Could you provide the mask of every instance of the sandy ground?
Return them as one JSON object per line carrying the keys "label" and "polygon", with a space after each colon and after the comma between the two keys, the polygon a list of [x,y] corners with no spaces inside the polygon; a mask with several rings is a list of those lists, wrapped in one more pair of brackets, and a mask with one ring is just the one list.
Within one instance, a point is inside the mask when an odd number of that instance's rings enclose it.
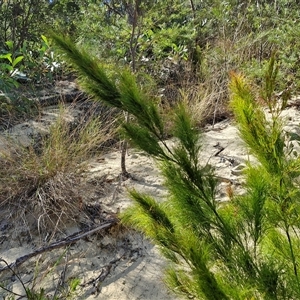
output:
{"label": "sandy ground", "polygon": [[[157,248],[153,245],[140,234],[132,230],[115,226],[109,230],[99,232],[77,242],[66,248],[58,249],[38,255],[29,260],[16,269],[16,273],[28,287],[33,287],[37,290],[42,286],[50,298],[55,294],[55,287],[60,286],[65,290],[72,278],[80,278],[80,285],[72,299],[102,299],[131,300],[140,299],[149,300],[180,299],[167,289],[163,283],[163,269],[167,262],[162,259]],[[120,151],[115,151],[96,158],[89,162],[89,169],[84,175],[86,201],[99,204],[105,210],[111,212],[123,211],[131,203],[127,195],[128,188],[133,188],[154,196],[162,202],[167,193],[162,184],[163,182],[153,160],[143,153],[129,148],[127,159],[128,172],[134,176],[135,180],[131,179],[121,182],[117,179],[120,172]],[[201,155],[202,164],[209,163],[215,166],[216,172],[220,179],[218,198],[222,201],[229,201],[225,188],[230,184],[236,192],[241,192],[241,172],[246,162],[256,163],[244,147],[238,135],[237,130],[232,121],[226,120],[213,126],[207,126],[203,135],[203,151]],[[2,210],[0,214],[0,257],[9,263],[13,262],[18,258],[54,241],[62,238],[80,230],[80,226],[72,224],[63,231],[55,233],[50,241],[45,238],[49,233],[38,234],[25,228],[15,228],[6,217],[8,211]],[[24,295],[24,290],[17,277],[10,271],[2,271],[0,275],[0,283],[19,294]],[[290,108],[284,112],[287,122],[286,131],[299,132],[300,116],[298,109]],[[0,299],[5,299],[6,292],[0,288]],[[25,136],[19,129],[20,136]],[[0,261],[0,268],[4,266]],[[28,130],[28,126],[22,126]]]}

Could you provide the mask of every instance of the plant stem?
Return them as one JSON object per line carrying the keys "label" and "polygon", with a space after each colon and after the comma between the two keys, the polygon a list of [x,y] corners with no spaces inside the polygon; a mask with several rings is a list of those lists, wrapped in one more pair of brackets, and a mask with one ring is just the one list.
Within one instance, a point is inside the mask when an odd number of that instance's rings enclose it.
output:
{"label": "plant stem", "polygon": [[286,220],[284,221],[285,225],[285,230],[287,237],[289,245],[292,261],[294,273],[295,274],[298,286],[299,287],[300,287],[298,273],[297,269],[297,265],[294,252],[291,238],[289,232],[289,225],[288,225]]}
{"label": "plant stem", "polygon": [[[128,178],[129,174],[126,169],[126,156],[128,143],[126,139],[124,139],[122,143],[121,154],[121,176],[124,178]],[[128,123],[129,121],[129,114],[127,111],[125,114],[125,122]]]}
{"label": "plant stem", "polygon": [[[132,64],[132,70],[135,74],[136,70],[136,54],[137,42],[139,34],[138,32],[136,39],[134,43],[134,38],[136,34],[135,32],[136,30],[138,18],[139,1],[137,0],[136,0],[133,14],[133,18],[132,29],[130,39],[130,49]],[[129,177],[130,176],[126,169],[126,156],[128,144],[127,140],[124,140],[122,144],[121,157],[121,175],[124,179]],[[125,111],[125,123],[129,123],[129,113]]]}

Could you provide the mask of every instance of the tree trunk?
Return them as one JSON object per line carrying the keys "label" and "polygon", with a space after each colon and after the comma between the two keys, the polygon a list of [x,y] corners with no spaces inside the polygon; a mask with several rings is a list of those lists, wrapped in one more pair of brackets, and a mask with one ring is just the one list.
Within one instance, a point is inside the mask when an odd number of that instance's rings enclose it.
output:
{"label": "tree trunk", "polygon": [[[121,152],[121,176],[125,179],[129,177],[129,173],[127,172],[126,165],[126,159],[127,147],[128,143],[127,140],[124,139],[122,143]],[[128,123],[129,121],[129,115],[126,111],[125,118],[125,122]]]}
{"label": "tree trunk", "polygon": [[195,6],[193,0],[190,0],[191,10],[192,8],[193,16],[193,17],[195,21],[196,14],[195,10]]}
{"label": "tree trunk", "polygon": [[[130,47],[132,66],[132,71],[135,72],[136,70],[136,56],[137,42],[139,34],[139,31],[136,35],[136,30],[138,23],[138,18],[139,14],[138,14],[140,6],[140,2],[141,1],[137,0],[135,2],[134,10],[132,13],[132,18],[131,22],[132,26],[132,30],[130,38]],[[125,139],[122,143],[121,154],[121,176],[125,179],[131,176],[130,175],[127,171],[126,168],[126,156],[128,143]],[[125,122],[128,123],[129,121],[129,115],[127,112],[125,115]]]}

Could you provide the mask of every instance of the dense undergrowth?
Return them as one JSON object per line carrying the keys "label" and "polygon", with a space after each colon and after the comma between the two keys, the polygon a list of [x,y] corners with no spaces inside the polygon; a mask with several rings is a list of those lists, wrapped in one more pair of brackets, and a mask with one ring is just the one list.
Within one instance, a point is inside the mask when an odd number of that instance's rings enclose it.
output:
{"label": "dense undergrowth", "polygon": [[[297,52],[299,30],[297,23],[299,12],[297,4],[290,0],[270,1],[196,1],[198,0],[164,2],[160,1],[98,1],[64,0],[48,2],[34,0],[26,1],[17,1],[11,0],[3,2],[0,6],[1,17],[0,54],[0,89],[5,92],[14,88],[22,82],[26,82],[28,89],[36,83],[52,82],[64,76],[67,70],[62,58],[54,50],[48,36],[49,30],[68,32],[79,45],[84,45],[88,52],[95,55],[103,61],[108,69],[113,70],[116,66],[128,66],[141,75],[139,80],[153,95],[160,96],[162,104],[167,110],[182,97],[182,92],[188,99],[188,103],[195,115],[199,110],[199,125],[203,114],[210,123],[228,116],[227,104],[228,100],[228,72],[237,70],[242,72],[252,79],[253,84],[260,84],[263,70],[271,54],[276,51],[281,63],[276,89],[278,93],[285,91],[295,94],[299,89],[299,57]],[[7,117],[19,110],[26,112],[28,106],[21,96],[13,96],[9,105],[1,100],[0,112],[3,116],[8,109]],[[151,76],[152,80],[144,80],[146,74]],[[168,14],[160,13],[168,10]]]}

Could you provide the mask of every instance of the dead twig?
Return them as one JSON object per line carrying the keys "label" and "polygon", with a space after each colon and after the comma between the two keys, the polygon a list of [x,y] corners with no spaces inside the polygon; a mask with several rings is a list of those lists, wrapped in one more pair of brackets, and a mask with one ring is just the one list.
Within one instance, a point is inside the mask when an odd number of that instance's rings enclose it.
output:
{"label": "dead twig", "polygon": [[122,177],[120,173],[119,178],[119,180],[117,186],[116,186],[111,200],[111,204],[114,204],[118,193],[120,187],[122,183]]}
{"label": "dead twig", "polygon": [[92,284],[95,289],[95,293],[97,296],[100,292],[102,283],[105,279],[110,273],[111,269],[112,269],[113,265],[120,261],[125,255],[123,255],[111,261],[106,265],[103,267],[102,267],[100,275],[86,283],[81,285],[83,287],[85,287]]}
{"label": "dead twig", "polygon": [[87,231],[80,231],[65,238],[59,241],[53,243],[47,246],[42,247],[38,249],[33,252],[18,258],[16,261],[2,268],[0,268],[0,272],[18,267],[31,258],[42,253],[51,251],[54,249],[60,248],[64,246],[72,244],[81,239],[98,231],[109,228],[113,226],[119,222],[118,218],[114,218],[105,223],[98,226]]}

